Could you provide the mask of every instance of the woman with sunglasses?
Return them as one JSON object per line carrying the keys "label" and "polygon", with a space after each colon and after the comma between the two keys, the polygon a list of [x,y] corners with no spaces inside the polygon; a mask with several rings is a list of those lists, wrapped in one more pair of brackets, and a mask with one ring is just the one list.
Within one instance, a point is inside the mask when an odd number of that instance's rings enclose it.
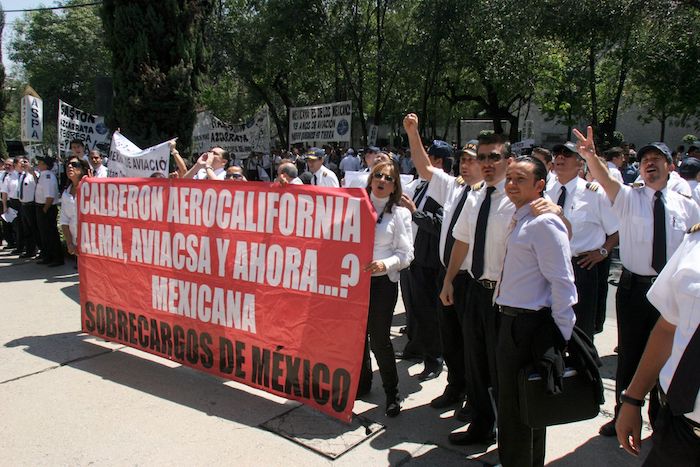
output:
{"label": "woman with sunglasses", "polygon": [[86,161],[73,157],[68,161],[66,172],[68,180],[68,185],[61,195],[61,209],[59,221],[68,251],[72,255],[77,255],[77,248],[75,243],[77,239],[77,218],[76,195],[79,184],[83,177],[89,176],[90,167]]}
{"label": "woman with sunglasses", "polygon": [[[365,267],[365,271],[372,273],[371,282],[368,321],[369,346],[374,354],[378,364],[386,397],[386,416],[395,417],[400,411],[398,392],[398,377],[393,348],[390,338],[390,329],[398,294],[399,271],[407,267],[413,258],[411,215],[408,209],[399,206],[402,194],[398,163],[387,161],[375,165],[371,170],[369,180],[366,188],[377,216],[373,255],[373,261]],[[363,367],[369,369],[369,378],[365,372],[364,385],[371,385],[371,364],[369,358],[369,350],[366,344]],[[361,376],[360,386],[362,389],[363,383]]]}

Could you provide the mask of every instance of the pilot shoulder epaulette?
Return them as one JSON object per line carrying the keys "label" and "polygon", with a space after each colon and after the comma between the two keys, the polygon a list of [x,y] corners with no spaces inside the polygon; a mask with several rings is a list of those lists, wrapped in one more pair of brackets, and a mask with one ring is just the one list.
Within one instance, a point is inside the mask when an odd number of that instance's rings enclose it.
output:
{"label": "pilot shoulder epaulette", "polygon": [[586,188],[594,192],[596,192],[599,190],[600,186],[600,185],[594,182],[587,182],[586,184]]}
{"label": "pilot shoulder epaulette", "polygon": [[644,187],[644,184],[640,182],[635,182],[630,185],[634,188],[640,188]]}
{"label": "pilot shoulder epaulette", "polygon": [[689,234],[693,234],[699,232],[700,232],[700,223],[697,223],[689,228],[687,232]]}
{"label": "pilot shoulder epaulette", "polygon": [[458,185],[462,186],[466,184],[466,183],[462,176],[458,176],[455,180]]}
{"label": "pilot shoulder epaulette", "polygon": [[484,182],[482,181],[475,184],[471,186],[472,191],[480,190],[484,185]]}

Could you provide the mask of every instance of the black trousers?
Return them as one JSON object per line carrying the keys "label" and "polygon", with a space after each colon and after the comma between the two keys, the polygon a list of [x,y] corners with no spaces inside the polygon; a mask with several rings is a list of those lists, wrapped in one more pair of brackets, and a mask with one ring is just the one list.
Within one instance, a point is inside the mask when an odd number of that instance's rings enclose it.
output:
{"label": "black trousers", "polygon": [[439,269],[419,265],[414,262],[410,267],[411,300],[412,315],[411,320],[415,333],[415,339],[423,352],[424,362],[428,365],[437,365],[441,350],[438,317],[439,291]]}
{"label": "black trousers", "polygon": [[12,208],[17,212],[17,216],[10,225],[13,231],[13,236],[14,234],[16,248],[23,252],[25,244],[22,225],[21,216],[22,215],[21,204],[18,199],[8,199],[8,207]]}
{"label": "black trousers", "polygon": [[595,327],[595,333],[599,333],[603,332],[604,323],[606,318],[607,306],[607,298],[609,286],[608,282],[611,264],[611,257],[610,255],[596,265],[598,269],[598,301],[596,310]]}
{"label": "black trousers", "polygon": [[389,396],[395,396],[398,392],[398,376],[393,347],[390,337],[390,330],[394,311],[398,296],[398,284],[391,281],[387,275],[371,277],[371,283],[367,330],[369,337],[369,346],[366,342],[359,387],[367,383],[366,368],[370,369],[369,380],[371,386],[371,362],[369,352],[370,347],[377,361],[385,393]]}
{"label": "black trousers", "polygon": [[572,259],[572,263],[578,297],[578,302],[573,307],[576,317],[576,326],[580,329],[589,337],[593,340],[595,329],[599,296],[598,297],[599,277],[598,278],[599,270],[597,265],[589,270],[578,265],[578,257]]}
{"label": "black trousers", "polygon": [[15,243],[14,233],[11,225],[4,220],[0,218],[0,232],[1,230],[0,242],[3,240],[7,242],[8,247],[14,247]]}
{"label": "black trousers", "polygon": [[411,279],[410,268],[407,268],[400,271],[400,283],[402,299],[405,311],[406,333],[408,341],[404,349],[404,352],[416,354],[422,354],[423,351],[416,337],[414,318],[412,297],[413,289],[411,285]]}
{"label": "black trousers", "polygon": [[[465,352],[463,335],[464,305],[471,277],[466,272],[456,276],[452,282],[455,305],[445,306],[440,303],[440,309],[438,315],[442,354],[448,369],[447,380],[448,384],[446,390],[454,394],[464,393],[466,386],[466,373]],[[444,282],[445,270],[443,267],[440,274],[440,283]]]}
{"label": "black trousers", "polygon": [[56,205],[51,206],[45,214],[42,204],[36,204],[36,217],[39,235],[41,239],[41,243],[42,247],[41,256],[50,262],[63,262],[63,252],[57,225],[57,219],[58,209]]}
{"label": "black trousers", "polygon": [[[647,299],[646,294],[651,285],[633,281],[629,284],[624,284],[621,279],[616,296],[617,319],[618,329],[618,359],[616,375],[616,401],[619,401],[620,392],[628,387],[637,368],[647,343],[649,336],[659,317],[659,313]],[[649,418],[653,428],[659,408],[659,400],[656,386],[650,393],[650,402],[648,410]],[[619,409],[619,402],[615,406],[615,414]]]}
{"label": "black trousers", "polygon": [[700,465],[700,437],[694,434],[693,430],[683,416],[674,416],[667,406],[662,406],[658,413],[655,427],[652,436],[653,446],[643,465],[645,467],[664,467],[668,466],[681,467],[696,467]]}
{"label": "black trousers", "polygon": [[497,400],[496,344],[498,337],[498,324],[500,320],[498,308],[492,304],[494,290],[486,288],[476,281],[472,281],[469,289],[463,327],[465,346],[465,359],[468,377],[466,389],[468,399],[472,409],[472,420],[468,431],[478,438],[486,437],[494,432],[496,418],[488,388],[492,388],[494,400]]}
{"label": "black trousers", "polygon": [[36,203],[31,202],[29,203],[21,203],[21,213],[22,231],[21,235],[23,236],[24,251],[29,254],[33,254],[36,253],[37,247],[36,237],[38,236],[35,209]]}
{"label": "black trousers", "polygon": [[504,467],[523,466],[544,466],[546,429],[533,429],[521,422],[519,405],[518,376],[521,369],[532,362],[531,347],[535,331],[545,323],[546,313],[529,313],[514,317],[501,315],[500,320],[496,354],[498,386],[498,447],[500,461]]}

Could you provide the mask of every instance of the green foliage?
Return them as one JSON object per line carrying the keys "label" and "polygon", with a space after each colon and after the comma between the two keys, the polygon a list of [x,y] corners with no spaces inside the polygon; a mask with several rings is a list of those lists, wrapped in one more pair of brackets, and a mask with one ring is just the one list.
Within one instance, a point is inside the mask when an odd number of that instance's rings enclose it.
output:
{"label": "green foliage", "polygon": [[108,119],[108,124],[114,128],[121,128],[122,132],[139,146],[146,147],[178,136],[178,146],[184,154],[189,149],[195,117],[196,96],[201,86],[201,76],[206,68],[207,54],[205,43],[205,33],[214,8],[214,0],[164,0],[156,2],[104,0],[101,12],[105,31],[105,41],[112,53],[112,72],[115,96],[112,115]]}
{"label": "green foliage", "polygon": [[[109,75],[109,66],[110,56],[103,44],[103,30],[96,6],[63,10],[46,10],[27,13],[15,23],[13,37],[9,45],[10,59],[21,65],[20,78],[32,86],[43,99],[44,119],[44,142],[57,140],[51,137],[56,134],[56,118],[58,111],[58,100],[61,99],[86,111],[94,113],[95,105],[95,77]],[[69,0],[63,3],[67,5],[85,3],[78,0]]]}
{"label": "green foliage", "polygon": [[692,134],[688,134],[684,136],[683,135],[682,141],[686,144],[691,145],[695,143],[698,139],[696,135]]}

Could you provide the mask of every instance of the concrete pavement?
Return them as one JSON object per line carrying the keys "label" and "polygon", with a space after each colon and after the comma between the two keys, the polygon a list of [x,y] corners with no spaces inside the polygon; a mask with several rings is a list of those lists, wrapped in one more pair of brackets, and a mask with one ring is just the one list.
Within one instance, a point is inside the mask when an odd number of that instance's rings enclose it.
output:
{"label": "concrete pavement", "polygon": [[[71,262],[60,268],[48,268],[0,251],[0,417],[0,465],[142,465],[354,465],[495,465],[498,461],[496,445],[489,449],[456,447],[448,444],[446,435],[465,426],[452,417],[453,410],[438,411],[429,407],[430,400],[441,393],[446,383],[445,371],[438,379],[423,383],[411,376],[421,372],[421,365],[399,361],[400,390],[405,399],[401,415],[389,420],[383,414],[384,397],[376,370],[371,396],[356,402],[354,412],[385,427],[334,460],[267,430],[286,413],[290,424],[309,444],[338,453],[356,441],[341,438],[345,430],[330,422],[328,432],[322,432],[326,424],[316,414],[297,408],[299,404],[229,381],[223,380],[120,345],[111,344],[81,333],[78,300],[78,275]],[[606,402],[597,419],[547,429],[547,464],[555,466],[636,466],[642,463],[620,449],[616,440],[597,436],[598,427],[610,419],[613,406],[616,329],[614,318],[614,286],[610,290],[606,330],[595,339],[604,363]],[[404,337],[397,334],[405,313],[399,299],[394,322],[395,348],[402,348]],[[650,434],[646,425],[644,438]]]}

